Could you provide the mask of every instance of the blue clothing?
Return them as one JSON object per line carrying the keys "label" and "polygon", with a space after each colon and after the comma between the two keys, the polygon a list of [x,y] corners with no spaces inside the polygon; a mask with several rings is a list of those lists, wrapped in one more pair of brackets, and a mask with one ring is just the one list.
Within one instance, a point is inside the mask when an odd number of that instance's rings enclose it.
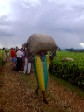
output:
{"label": "blue clothing", "polygon": [[13,63],[16,63],[17,62],[17,58],[15,57],[13,57],[12,60]]}

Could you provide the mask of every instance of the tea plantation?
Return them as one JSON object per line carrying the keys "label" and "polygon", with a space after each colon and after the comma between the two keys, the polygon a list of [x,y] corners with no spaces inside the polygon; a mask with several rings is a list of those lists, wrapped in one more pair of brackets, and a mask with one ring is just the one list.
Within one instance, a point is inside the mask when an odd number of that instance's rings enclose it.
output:
{"label": "tea plantation", "polygon": [[[77,52],[63,51],[57,51],[56,57],[54,59],[50,65],[49,70],[51,74],[55,75],[55,76],[63,79],[73,84],[78,86],[84,90],[84,52]],[[72,60],[67,60],[67,58],[71,59]]]}

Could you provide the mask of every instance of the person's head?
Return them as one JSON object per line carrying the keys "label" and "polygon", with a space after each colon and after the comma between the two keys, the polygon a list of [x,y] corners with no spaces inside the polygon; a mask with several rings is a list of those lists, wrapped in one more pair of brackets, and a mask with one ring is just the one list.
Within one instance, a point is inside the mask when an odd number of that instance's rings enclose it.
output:
{"label": "person's head", "polygon": [[21,51],[24,51],[24,48],[21,48]]}
{"label": "person's head", "polygon": [[20,50],[19,49],[16,45],[16,51]]}
{"label": "person's head", "polygon": [[5,48],[2,49],[5,50]]}

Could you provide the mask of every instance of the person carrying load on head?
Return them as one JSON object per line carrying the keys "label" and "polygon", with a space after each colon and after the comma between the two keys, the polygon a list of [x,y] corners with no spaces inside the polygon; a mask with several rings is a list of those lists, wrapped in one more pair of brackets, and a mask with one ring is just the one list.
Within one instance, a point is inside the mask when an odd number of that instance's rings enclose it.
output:
{"label": "person carrying load on head", "polygon": [[41,89],[43,97],[43,103],[44,101],[47,105],[48,103],[48,102],[45,95],[45,91],[47,90],[48,86],[48,81],[49,75],[48,68],[49,70],[49,65],[52,59],[51,60],[51,55],[49,55],[48,56],[47,51],[42,50],[40,51],[39,51],[35,57],[35,63],[36,65],[35,70],[36,68],[35,72],[37,80],[38,85],[37,86],[36,90],[36,94],[38,94],[38,90]]}
{"label": "person carrying load on head", "polygon": [[51,37],[49,36],[37,34],[33,34],[35,35],[30,36],[28,40],[28,47],[30,50],[30,51],[34,57],[34,70],[37,82],[37,87],[35,92],[36,92],[37,95],[38,93],[39,88],[42,92],[43,98],[43,103],[44,101],[47,105],[48,103],[48,102],[45,95],[45,91],[47,90],[48,86],[48,80],[49,74],[48,72],[50,61],[55,57],[52,55],[49,56],[47,53],[47,51],[51,51],[53,55],[54,54],[56,54],[52,51],[56,51],[58,47],[57,46]]}

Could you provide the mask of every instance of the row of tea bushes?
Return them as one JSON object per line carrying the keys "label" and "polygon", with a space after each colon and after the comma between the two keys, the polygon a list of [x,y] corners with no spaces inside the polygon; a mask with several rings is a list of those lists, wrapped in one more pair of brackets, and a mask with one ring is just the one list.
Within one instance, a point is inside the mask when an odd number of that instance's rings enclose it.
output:
{"label": "row of tea bushes", "polygon": [[[79,57],[78,59],[78,53],[76,56],[76,54],[72,56],[73,53],[71,53],[71,56],[70,55],[70,52],[69,52],[65,52],[65,54],[64,56],[62,52],[58,52],[57,54],[58,54],[50,65],[49,69],[50,73],[56,76],[57,77],[62,78],[67,81],[69,81],[69,82],[82,88],[83,90],[84,88],[84,58],[82,57],[80,57],[80,56],[84,56],[79,53]],[[68,53],[69,53],[69,57],[70,57],[71,57],[75,60],[73,61],[62,61],[62,58],[66,56],[68,56]]]}

